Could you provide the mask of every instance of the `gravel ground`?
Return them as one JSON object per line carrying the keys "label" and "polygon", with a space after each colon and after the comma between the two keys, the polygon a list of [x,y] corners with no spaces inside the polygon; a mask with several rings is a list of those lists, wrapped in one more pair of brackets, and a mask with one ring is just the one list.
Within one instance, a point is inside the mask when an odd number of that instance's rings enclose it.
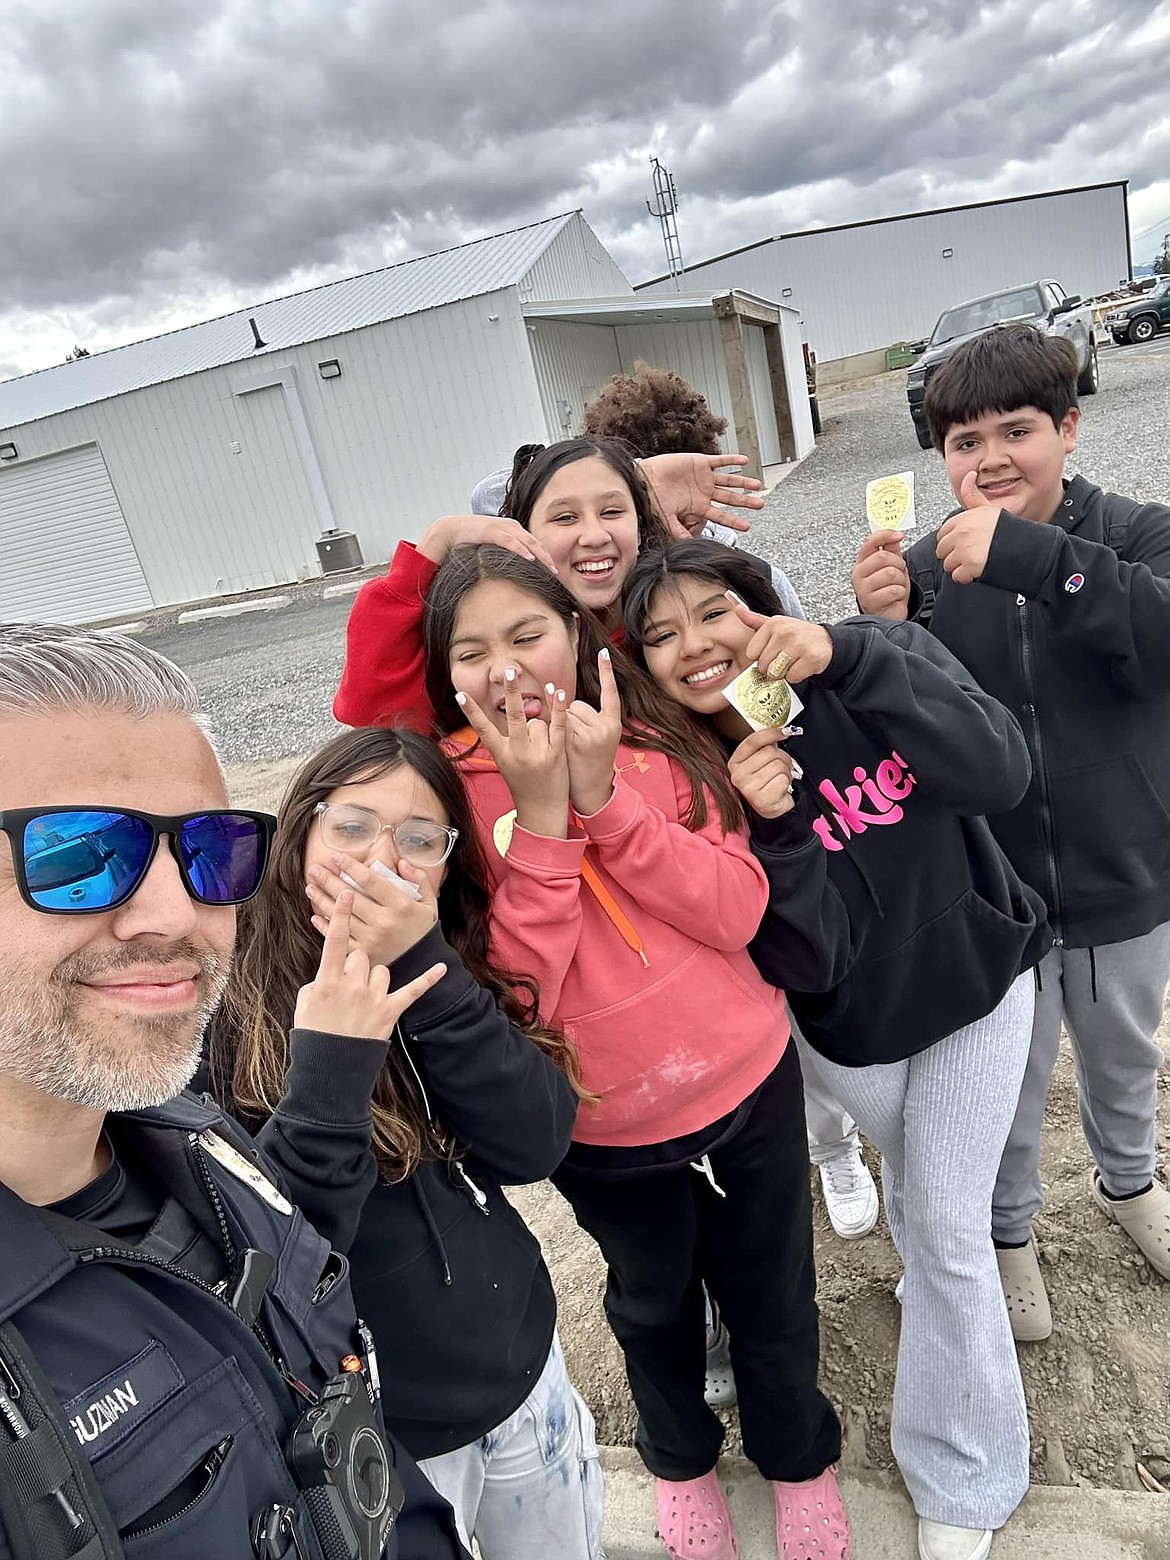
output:
{"label": "gravel ground", "polygon": [[[1170,1293],[1116,1228],[1108,1226],[1087,1195],[1088,1160],[1078,1120],[1071,1065],[1066,1053],[1058,1069],[1044,1135],[1044,1170],[1048,1205],[1036,1227],[1057,1325],[1051,1341],[1020,1350],[1033,1432],[1033,1477],[1039,1482],[1136,1487],[1135,1457],[1170,1454]],[[347,599],[323,601],[321,584],[295,590],[293,603],[281,611],[178,627],[173,619],[147,628],[145,639],[192,671],[219,730],[234,794],[240,802],[274,806],[295,758],[336,730],[328,706],[341,666]],[[940,458],[918,449],[905,403],[904,374],[822,399],[824,438],[814,454],[773,493],[754,531],[754,545],[789,571],[810,615],[831,621],[853,609],[847,574],[865,530],[861,501],[867,478],[913,468],[922,525],[938,520],[952,507]],[[890,1466],[889,1419],[899,1315],[893,1291],[901,1269],[883,1226],[866,1239],[847,1246],[832,1236],[817,1192],[815,1233],[823,1328],[823,1380],[851,1431],[847,1462]],[[617,1349],[601,1312],[602,1268],[592,1242],[577,1229],[566,1205],[547,1184],[519,1190],[515,1198],[541,1240],[561,1299],[561,1330],[572,1375],[595,1412],[602,1441],[630,1445],[635,1421]],[[1086,402],[1077,469],[1127,494],[1150,499],[1170,499],[1170,352],[1104,349],[1101,393]],[[1169,1077],[1164,1080],[1159,1147],[1167,1154]],[[740,1448],[736,1413],[727,1414],[729,1451]]]}

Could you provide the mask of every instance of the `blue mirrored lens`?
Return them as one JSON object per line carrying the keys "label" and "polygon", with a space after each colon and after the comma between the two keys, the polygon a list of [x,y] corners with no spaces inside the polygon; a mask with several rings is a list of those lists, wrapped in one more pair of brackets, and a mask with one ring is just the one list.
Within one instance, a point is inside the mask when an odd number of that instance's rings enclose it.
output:
{"label": "blue mirrored lens", "polygon": [[23,860],[30,898],[40,907],[52,910],[101,911],[122,903],[136,887],[151,850],[154,835],[148,824],[120,813],[70,810],[40,815],[25,826],[23,845]]}
{"label": "blue mirrored lens", "polygon": [[184,863],[196,896],[209,904],[232,904],[249,898],[259,886],[265,863],[264,833],[255,820],[239,814],[224,813],[195,816],[184,824],[180,843]]}

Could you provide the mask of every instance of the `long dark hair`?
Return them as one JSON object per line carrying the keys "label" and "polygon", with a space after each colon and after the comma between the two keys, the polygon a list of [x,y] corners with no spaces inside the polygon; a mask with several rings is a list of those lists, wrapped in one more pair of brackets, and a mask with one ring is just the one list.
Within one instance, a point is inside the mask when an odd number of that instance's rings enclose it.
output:
{"label": "long dark hair", "polygon": [[[607,643],[591,614],[580,609],[561,579],[542,565],[493,544],[454,547],[436,575],[427,594],[423,623],[427,691],[440,726],[450,732],[467,724],[453,696],[449,656],[460,604],[472,588],[484,581],[503,581],[536,597],[572,631],[577,626],[577,697],[599,706],[601,689],[596,659]],[[681,707],[662,694],[646,672],[634,664],[617,646],[609,645],[622,704],[623,740],[631,747],[659,752],[679,763],[690,785],[691,799],[684,820],[690,828],[701,828],[707,820],[705,788],[715,796],[724,830],[731,831],[742,824],[743,810],[730,784],[722,755],[713,740],[700,735]]]}
{"label": "long dark hair", "polygon": [[631,656],[640,668],[646,668],[642,630],[649,617],[655,595],[679,577],[691,577],[734,591],[751,610],[765,616],[783,614],[783,606],[768,576],[750,560],[733,549],[719,543],[698,539],[676,541],[654,553],[640,554],[629,574],[623,593],[625,640]]}
{"label": "long dark hair", "polygon": [[[407,729],[369,728],[344,732],[311,756],[295,774],[281,804],[268,874],[260,893],[241,909],[237,956],[212,1041],[212,1073],[217,1082],[243,1111],[269,1117],[282,1097],[289,1058],[287,1037],[300,987],[315,978],[323,941],[310,923],[304,893],[304,851],[318,804],[340,787],[406,767],[433,789],[458,835],[438,897],[439,920],[445,935],[474,979],[491,993],[503,1013],[561,1066],[581,1093],[576,1054],[562,1035],[537,1020],[538,990],[531,980],[506,975],[489,960],[489,899],[483,860],[471,811],[458,773],[435,743]],[[451,1154],[453,1146],[429,1120],[416,1076],[400,1045],[393,1044],[372,1099],[373,1145],[382,1176],[392,1182],[406,1179],[423,1159]]]}
{"label": "long dark hair", "polygon": [[528,528],[535,503],[551,478],[565,467],[585,458],[598,457],[608,465],[629,489],[638,522],[639,549],[664,546],[669,539],[667,527],[654,509],[648,488],[628,447],[620,441],[606,438],[580,437],[536,448],[532,458],[519,470],[519,450],[501,513]]}

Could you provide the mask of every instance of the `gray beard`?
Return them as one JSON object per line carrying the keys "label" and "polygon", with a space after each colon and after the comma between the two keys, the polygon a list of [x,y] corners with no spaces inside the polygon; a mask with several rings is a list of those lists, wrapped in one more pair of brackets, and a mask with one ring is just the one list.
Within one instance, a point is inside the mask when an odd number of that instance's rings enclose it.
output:
{"label": "gray beard", "polygon": [[4,970],[6,989],[0,997],[0,1072],[55,1098],[101,1112],[130,1111],[162,1104],[179,1094],[192,1079],[201,1059],[203,1036],[228,983],[227,962],[213,951],[180,941],[162,954],[152,949],[151,960],[155,965],[181,961],[198,963],[206,994],[194,1013],[86,1022],[77,1014],[77,981],[142,963],[142,951],[130,948],[119,954],[95,955],[81,952],[61,962],[46,984],[33,978],[19,966]]}

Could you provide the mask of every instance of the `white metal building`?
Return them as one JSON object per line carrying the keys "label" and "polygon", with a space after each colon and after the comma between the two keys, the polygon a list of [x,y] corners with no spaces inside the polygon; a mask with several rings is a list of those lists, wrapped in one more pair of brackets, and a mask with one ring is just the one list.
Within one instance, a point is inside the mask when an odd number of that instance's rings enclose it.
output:
{"label": "white metal building", "polygon": [[474,482],[507,461],[519,443],[560,438],[577,430],[584,406],[610,376],[642,358],[688,377],[731,424],[735,440],[760,466],[805,454],[812,444],[796,311],[722,289],[683,301],[640,298],[577,211],[0,384],[0,618],[91,621],[305,578],[319,572],[318,539],[354,532],[367,563],[388,559],[400,537],[415,538],[437,515],[465,512]]}
{"label": "white metal building", "polygon": [[[734,286],[799,308],[807,339],[821,362],[849,357],[927,336],[940,314],[952,304],[1036,278],[1056,277],[1068,292],[1088,297],[1111,289],[1131,274],[1126,180],[780,235],[685,268],[684,289]],[[660,276],[637,290],[659,296],[678,296],[675,283]]]}

